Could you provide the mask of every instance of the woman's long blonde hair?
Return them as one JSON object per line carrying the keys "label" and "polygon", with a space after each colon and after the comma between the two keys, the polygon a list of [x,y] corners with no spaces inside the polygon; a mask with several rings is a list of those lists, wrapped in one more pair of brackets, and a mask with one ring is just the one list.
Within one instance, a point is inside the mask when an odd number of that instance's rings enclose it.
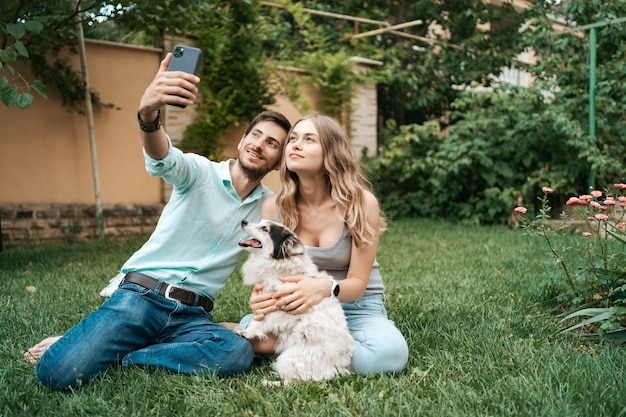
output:
{"label": "woman's long blonde hair", "polygon": [[[312,114],[304,117],[293,125],[292,130],[300,122],[304,120],[310,120],[316,128],[323,152],[323,169],[330,187],[331,196],[340,212],[344,217],[344,222],[350,233],[357,247],[365,246],[374,242],[378,234],[385,229],[385,219],[379,211],[380,225],[379,230],[374,230],[367,221],[367,206],[365,196],[365,191],[371,191],[371,184],[362,171],[357,159],[354,154],[350,140],[347,134],[337,121],[328,116],[317,114]],[[283,158],[280,173],[281,184],[276,197],[276,205],[282,221],[286,226],[293,230],[297,230],[300,218],[297,205],[299,182],[298,177],[294,172],[287,170],[285,158]]]}

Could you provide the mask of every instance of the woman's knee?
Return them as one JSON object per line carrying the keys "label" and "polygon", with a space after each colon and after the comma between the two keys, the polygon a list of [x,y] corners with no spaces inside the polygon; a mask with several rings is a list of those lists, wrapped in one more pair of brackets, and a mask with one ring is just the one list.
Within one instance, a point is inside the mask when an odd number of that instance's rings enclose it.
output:
{"label": "woman's knee", "polygon": [[401,372],[405,367],[408,360],[408,346],[405,339],[399,331],[395,328],[385,334],[375,334],[368,338],[361,340],[355,340],[355,348],[352,360],[352,367],[354,372],[364,375],[379,373],[392,373]]}

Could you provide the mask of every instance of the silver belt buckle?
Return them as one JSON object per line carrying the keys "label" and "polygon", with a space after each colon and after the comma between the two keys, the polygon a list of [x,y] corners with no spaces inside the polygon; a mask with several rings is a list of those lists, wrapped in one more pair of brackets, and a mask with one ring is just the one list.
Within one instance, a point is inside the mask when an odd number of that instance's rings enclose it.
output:
{"label": "silver belt buckle", "polygon": [[179,289],[184,291],[184,288],[175,285],[169,284],[165,291],[164,296],[165,298],[176,301],[180,301],[180,300],[173,298],[170,295],[171,292],[174,288]]}

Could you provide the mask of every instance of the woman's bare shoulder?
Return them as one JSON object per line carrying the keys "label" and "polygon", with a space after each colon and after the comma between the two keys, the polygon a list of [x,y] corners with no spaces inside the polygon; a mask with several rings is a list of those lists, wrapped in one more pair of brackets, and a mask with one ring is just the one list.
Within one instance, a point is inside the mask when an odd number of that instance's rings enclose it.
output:
{"label": "woman's bare shoulder", "polygon": [[261,211],[261,218],[266,219],[274,220],[278,220],[278,214],[276,206],[276,193],[267,198],[263,203]]}

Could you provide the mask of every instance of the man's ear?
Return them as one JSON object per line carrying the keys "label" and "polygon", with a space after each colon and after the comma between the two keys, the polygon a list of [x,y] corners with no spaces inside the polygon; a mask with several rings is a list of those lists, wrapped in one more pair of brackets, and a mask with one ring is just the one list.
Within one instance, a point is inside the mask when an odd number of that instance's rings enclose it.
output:
{"label": "man's ear", "polygon": [[241,149],[242,144],[245,138],[245,135],[242,135],[242,137],[239,142],[237,146],[237,150],[240,151]]}

